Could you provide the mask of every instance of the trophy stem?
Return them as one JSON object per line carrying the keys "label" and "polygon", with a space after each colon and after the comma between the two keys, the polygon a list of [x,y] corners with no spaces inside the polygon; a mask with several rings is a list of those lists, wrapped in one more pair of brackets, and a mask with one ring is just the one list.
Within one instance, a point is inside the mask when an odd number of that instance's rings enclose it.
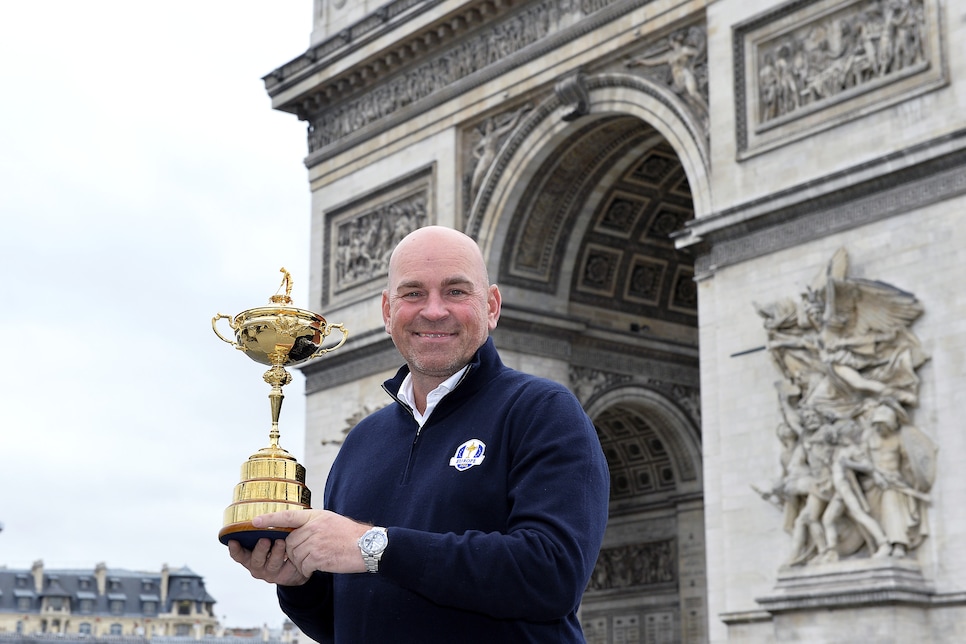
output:
{"label": "trophy stem", "polygon": [[279,425],[279,417],[282,404],[284,397],[280,387],[275,386],[269,395],[271,406],[272,424],[269,436],[270,440],[270,446],[273,448],[279,448],[279,440],[280,436]]}
{"label": "trophy stem", "polygon": [[271,407],[272,427],[269,435],[271,448],[278,449],[280,435],[278,424],[281,408],[284,397],[281,387],[291,382],[291,376],[284,368],[279,365],[275,365],[264,373],[264,380],[273,387],[269,395]]}

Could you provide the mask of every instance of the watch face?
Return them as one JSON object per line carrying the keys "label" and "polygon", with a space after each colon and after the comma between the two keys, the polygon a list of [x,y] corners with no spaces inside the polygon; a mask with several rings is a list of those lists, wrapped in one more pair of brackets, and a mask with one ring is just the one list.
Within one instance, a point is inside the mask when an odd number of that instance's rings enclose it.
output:
{"label": "watch face", "polygon": [[364,534],[361,543],[362,549],[368,554],[377,554],[383,551],[387,544],[387,538],[386,534],[380,531],[372,530]]}

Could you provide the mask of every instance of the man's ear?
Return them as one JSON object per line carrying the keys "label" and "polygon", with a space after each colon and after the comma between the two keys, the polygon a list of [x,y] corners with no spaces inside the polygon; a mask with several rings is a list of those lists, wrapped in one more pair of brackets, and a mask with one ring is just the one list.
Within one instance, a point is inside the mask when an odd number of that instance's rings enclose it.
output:
{"label": "man's ear", "polygon": [[382,312],[385,330],[387,334],[391,334],[391,316],[388,290],[383,290],[382,297]]}

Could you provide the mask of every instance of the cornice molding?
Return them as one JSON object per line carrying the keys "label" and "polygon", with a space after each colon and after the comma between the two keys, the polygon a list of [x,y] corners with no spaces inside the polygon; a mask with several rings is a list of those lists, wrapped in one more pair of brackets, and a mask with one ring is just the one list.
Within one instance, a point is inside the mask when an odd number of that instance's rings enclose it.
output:
{"label": "cornice molding", "polygon": [[944,136],[870,161],[689,222],[678,240],[679,247],[689,247],[696,256],[695,268],[697,280],[710,278],[716,270],[837,233],[916,210],[966,193],[966,130],[960,130]]}
{"label": "cornice molding", "polygon": [[[303,54],[277,68],[262,78],[267,92],[271,98],[276,96],[317,72],[322,70],[360,49],[373,40],[391,31],[443,2],[445,0],[395,0],[384,5],[376,11],[323,41],[312,46]],[[296,111],[282,107],[286,111]]]}
{"label": "cornice molding", "polygon": [[[652,1],[648,0],[543,0],[528,3],[517,0],[483,0],[463,7],[443,20],[400,40],[391,47],[303,92],[278,107],[309,121],[309,154],[305,161],[306,167],[312,167],[441,104],[551,52]],[[290,71],[267,76],[266,85],[271,96],[282,93],[281,83],[291,89],[301,79],[323,72],[340,54],[334,53],[324,61],[313,65],[289,63]],[[497,56],[483,51],[486,43],[506,41],[498,29],[516,29],[517,22],[525,33],[514,42],[502,45],[516,48]],[[466,54],[467,50],[475,46],[480,50]]]}

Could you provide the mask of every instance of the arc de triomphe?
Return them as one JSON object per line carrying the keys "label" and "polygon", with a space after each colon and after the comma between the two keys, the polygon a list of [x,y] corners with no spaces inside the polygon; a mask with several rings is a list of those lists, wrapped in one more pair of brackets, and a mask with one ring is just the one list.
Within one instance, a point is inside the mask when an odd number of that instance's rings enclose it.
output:
{"label": "arc de triomphe", "polygon": [[433,222],[460,228],[478,239],[505,303],[495,340],[509,365],[561,381],[574,390],[595,422],[612,471],[611,516],[605,543],[580,610],[588,642],[966,642],[966,514],[957,498],[966,492],[964,411],[966,303],[959,278],[966,263],[966,2],[930,0],[316,0],[309,47],[263,79],[274,106],[307,122],[307,171],[312,193],[311,282],[309,307],[346,324],[353,336],[344,348],[305,367],[307,394],[306,468],[320,496],[328,465],[357,418],[389,402],[378,385],[401,363],[381,325],[379,302],[389,249],[410,229]]}

